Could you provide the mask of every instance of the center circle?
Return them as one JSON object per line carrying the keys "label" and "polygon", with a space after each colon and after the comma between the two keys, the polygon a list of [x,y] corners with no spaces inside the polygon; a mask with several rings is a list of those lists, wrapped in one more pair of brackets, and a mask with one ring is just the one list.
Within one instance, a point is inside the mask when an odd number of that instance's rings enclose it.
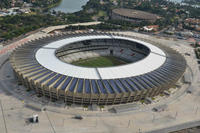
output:
{"label": "center circle", "polygon": [[144,45],[140,43],[122,39],[104,39],[100,38],[102,39],[93,39],[80,41],[71,43],[60,48],[56,50],[55,54],[57,58],[58,58],[63,62],[74,65],[84,67],[95,67],[93,68],[100,67],[109,67],[125,65],[127,64],[136,62],[143,59],[150,54],[150,49]]}

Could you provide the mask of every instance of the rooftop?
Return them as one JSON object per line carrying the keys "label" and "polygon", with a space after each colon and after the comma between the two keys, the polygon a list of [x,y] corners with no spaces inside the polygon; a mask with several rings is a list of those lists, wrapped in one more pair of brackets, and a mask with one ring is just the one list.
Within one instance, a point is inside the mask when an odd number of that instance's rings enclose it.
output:
{"label": "rooftop", "polygon": [[[48,44],[39,49],[36,53],[36,58],[39,63],[46,68],[53,71],[58,73],[61,74],[74,77],[88,79],[100,79],[99,75],[100,73],[102,79],[109,79],[122,78],[140,75],[153,71],[162,66],[166,59],[166,56],[164,52],[159,48],[151,44],[141,41],[130,38],[117,36],[99,35],[97,36],[84,36],[80,37],[68,38],[61,40],[56,41]],[[139,43],[144,45],[149,48],[151,52],[146,58],[135,63],[133,63],[126,65],[113,67],[99,68],[89,68],[76,66],[69,64],[65,63],[58,59],[55,55],[55,50],[71,43],[91,39],[114,39],[112,38],[119,39],[123,39]],[[97,70],[98,72],[99,74],[97,74]],[[62,68],[67,68],[65,69]]]}

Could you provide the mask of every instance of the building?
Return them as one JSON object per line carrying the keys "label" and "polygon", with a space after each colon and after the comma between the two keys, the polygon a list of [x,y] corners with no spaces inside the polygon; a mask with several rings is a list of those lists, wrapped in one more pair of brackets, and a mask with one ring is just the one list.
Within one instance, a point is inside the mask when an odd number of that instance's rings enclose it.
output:
{"label": "building", "polygon": [[[178,52],[168,47],[160,45],[148,43],[128,36],[122,36],[117,34],[99,33],[94,32],[90,33],[75,33],[52,36],[30,42],[16,49],[10,56],[10,62],[13,68],[15,74],[19,82],[23,84],[27,88],[35,90],[38,94],[46,96],[50,98],[50,100],[62,100],[69,104],[75,103],[76,104],[90,105],[94,104],[101,105],[119,104],[137,101],[149,97],[153,97],[172,87],[182,77],[186,67],[186,61]],[[110,55],[129,61],[129,63],[120,66],[93,68],[95,67],[84,67],[72,65],[71,63],[78,60],[101,56],[112,56]]]}
{"label": "building", "polygon": [[112,19],[127,21],[131,22],[138,23],[143,21],[154,22],[158,19],[158,16],[154,14],[142,11],[130,9],[120,8],[116,8],[118,9],[113,9],[112,12]]}

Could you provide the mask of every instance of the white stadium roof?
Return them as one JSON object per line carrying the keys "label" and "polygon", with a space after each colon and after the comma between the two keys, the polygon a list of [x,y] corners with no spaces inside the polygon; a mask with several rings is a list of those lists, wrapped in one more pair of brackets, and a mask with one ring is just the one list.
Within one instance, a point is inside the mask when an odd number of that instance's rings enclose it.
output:
{"label": "white stadium roof", "polygon": [[[37,51],[35,56],[37,61],[44,67],[50,70],[58,73],[61,74],[73,77],[88,79],[110,79],[123,78],[141,75],[155,70],[162,66],[166,60],[166,54],[159,48],[151,44],[138,40],[133,39],[131,38],[118,36],[102,35],[90,35],[86,36],[81,36],[63,39],[48,44],[41,48]],[[86,40],[97,39],[114,39],[122,39],[131,41],[139,43],[144,45],[150,49],[150,53],[148,56],[141,60],[136,62],[125,65],[112,67],[96,68],[91,68],[76,66],[63,62],[59,59],[57,58],[55,54],[56,50],[64,46],[72,43]]]}

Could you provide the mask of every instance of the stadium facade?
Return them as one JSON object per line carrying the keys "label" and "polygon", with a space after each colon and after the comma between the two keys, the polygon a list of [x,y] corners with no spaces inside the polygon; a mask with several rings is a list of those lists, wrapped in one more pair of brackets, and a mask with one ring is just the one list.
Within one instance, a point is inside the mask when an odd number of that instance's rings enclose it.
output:
{"label": "stadium facade", "polygon": [[[52,100],[63,100],[67,103],[83,104],[88,105],[92,104],[105,105],[126,103],[140,100],[149,97],[153,97],[159,94],[175,85],[177,81],[181,78],[186,68],[186,62],[182,55],[170,48],[162,45],[148,43],[129,36],[125,36],[116,34],[100,33],[76,33],[74,34],[66,34],[44,38],[30,42],[16,49],[10,56],[10,61],[18,81],[28,88],[35,90],[38,94],[49,97]],[[128,64],[111,67],[103,67],[97,68],[76,66],[71,64],[72,62],[93,57],[97,57],[100,56],[114,56],[130,62]]]}

